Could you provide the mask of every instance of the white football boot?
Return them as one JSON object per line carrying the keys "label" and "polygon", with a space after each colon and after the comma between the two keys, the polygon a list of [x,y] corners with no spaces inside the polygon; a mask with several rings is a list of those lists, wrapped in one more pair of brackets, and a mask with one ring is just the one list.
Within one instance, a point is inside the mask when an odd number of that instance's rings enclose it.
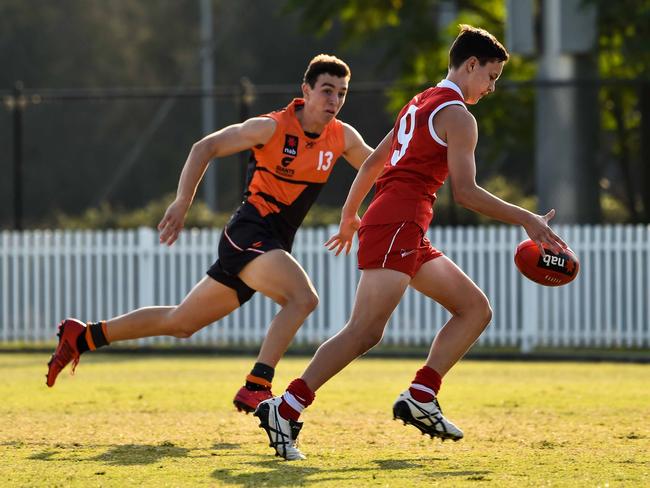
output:
{"label": "white football boot", "polygon": [[394,419],[401,419],[406,424],[413,425],[421,431],[423,435],[427,434],[432,437],[439,437],[443,440],[450,439],[457,441],[463,438],[464,434],[458,427],[444,417],[440,407],[435,396],[432,401],[425,403],[418,402],[412,396],[408,389],[400,394],[393,406],[393,411]]}
{"label": "white football boot", "polygon": [[275,449],[276,455],[288,460],[302,460],[306,458],[297,447],[297,438],[302,427],[303,423],[283,418],[279,413],[279,407],[282,401],[282,397],[275,397],[260,403],[255,411],[254,415],[260,419],[259,427],[263,428],[267,433],[270,442],[269,446]]}

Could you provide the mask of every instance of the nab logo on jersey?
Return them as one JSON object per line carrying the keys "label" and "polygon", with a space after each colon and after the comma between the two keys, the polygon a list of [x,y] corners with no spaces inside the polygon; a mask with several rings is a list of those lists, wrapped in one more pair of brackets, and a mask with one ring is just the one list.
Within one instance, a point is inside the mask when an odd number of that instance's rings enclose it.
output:
{"label": "nab logo on jersey", "polygon": [[297,156],[299,138],[296,136],[287,134],[285,137],[285,142],[283,150],[283,153],[292,156]]}

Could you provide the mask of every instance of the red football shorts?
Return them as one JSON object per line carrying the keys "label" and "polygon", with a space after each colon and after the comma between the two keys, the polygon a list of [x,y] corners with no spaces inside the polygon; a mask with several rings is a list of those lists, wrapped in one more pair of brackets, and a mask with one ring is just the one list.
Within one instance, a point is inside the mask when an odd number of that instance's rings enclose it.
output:
{"label": "red football shorts", "polygon": [[413,278],[424,263],[443,255],[443,253],[433,247],[421,228],[414,222],[395,223],[361,226],[358,232],[359,239],[358,262],[359,269],[372,269],[385,268],[403,272]]}

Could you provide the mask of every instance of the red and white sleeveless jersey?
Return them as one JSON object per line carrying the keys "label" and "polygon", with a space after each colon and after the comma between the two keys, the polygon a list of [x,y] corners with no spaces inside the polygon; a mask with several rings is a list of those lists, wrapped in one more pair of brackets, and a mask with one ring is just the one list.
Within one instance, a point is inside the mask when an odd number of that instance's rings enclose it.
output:
{"label": "red and white sleeveless jersey", "polygon": [[362,220],[362,225],[382,224],[409,221],[415,222],[426,232],[433,215],[433,207],[436,197],[436,191],[441,187],[448,175],[447,156],[447,145],[435,132],[433,122],[435,115],[446,106],[454,104],[465,106],[461,91],[456,84],[445,79],[436,86],[419,93],[401,110],[394,127],[390,155],[384,166],[384,170],[376,182],[375,195]]}

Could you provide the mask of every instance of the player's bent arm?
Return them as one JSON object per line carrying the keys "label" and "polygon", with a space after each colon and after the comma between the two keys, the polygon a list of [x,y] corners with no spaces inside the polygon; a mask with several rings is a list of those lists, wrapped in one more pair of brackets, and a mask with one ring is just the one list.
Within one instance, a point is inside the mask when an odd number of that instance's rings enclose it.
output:
{"label": "player's bent arm", "polygon": [[349,164],[358,170],[366,159],[372,152],[373,148],[366,144],[359,132],[347,123],[343,123],[345,143],[345,149],[343,153],[343,156]]}
{"label": "player's bent arm", "polygon": [[189,154],[180,176],[177,194],[177,199],[184,201],[189,205],[193,200],[197,187],[205,172],[210,161],[215,158],[228,156],[255,146],[267,143],[273,135],[277,124],[275,120],[267,117],[254,117],[242,123],[228,126],[205,137],[194,144]]}
{"label": "player's bent arm", "polygon": [[458,204],[474,211],[503,222],[522,225],[528,234],[538,245],[543,253],[542,243],[547,244],[556,251],[567,245],[548,227],[548,222],[556,213],[552,210],[544,216],[537,215],[521,207],[509,203],[499,198],[477,185],[476,180],[476,167],[474,153],[478,137],[478,132],[475,119],[471,114],[461,107],[447,107],[440,115],[445,117],[440,120],[446,134],[448,147],[447,152],[448,165],[454,199]]}
{"label": "player's bent arm", "polygon": [[276,122],[269,118],[253,118],[242,123],[229,126],[205,137],[193,145],[181,173],[178,186],[176,199],[170,204],[158,226],[160,243],[171,245],[176,241],[184,225],[185,218],[194,198],[197,187],[205,172],[210,160],[216,157],[229,155],[268,142],[275,130]]}
{"label": "player's bent arm", "polygon": [[393,134],[392,129],[384,138],[374,151],[367,157],[359,169],[350,189],[342,211],[342,219],[346,216],[356,215],[363,200],[369,192],[376,180],[383,170],[384,164],[388,158]]}
{"label": "player's bent arm", "polygon": [[381,172],[389,155],[392,139],[392,129],[378,146],[366,159],[361,166],[351,187],[341,213],[341,220],[338,233],[331,237],[325,244],[330,251],[334,251],[337,256],[344,250],[348,255],[351,249],[354,234],[359,227],[361,222],[358,213],[359,206],[370,190],[375,181]]}
{"label": "player's bent arm", "polygon": [[476,167],[474,153],[478,138],[478,132],[475,119],[469,112],[462,107],[447,107],[438,116],[446,134],[447,144],[447,155],[448,165],[454,199],[459,205],[497,220],[513,224],[524,225],[534,214],[522,208],[504,201],[477,185],[476,180]]}

